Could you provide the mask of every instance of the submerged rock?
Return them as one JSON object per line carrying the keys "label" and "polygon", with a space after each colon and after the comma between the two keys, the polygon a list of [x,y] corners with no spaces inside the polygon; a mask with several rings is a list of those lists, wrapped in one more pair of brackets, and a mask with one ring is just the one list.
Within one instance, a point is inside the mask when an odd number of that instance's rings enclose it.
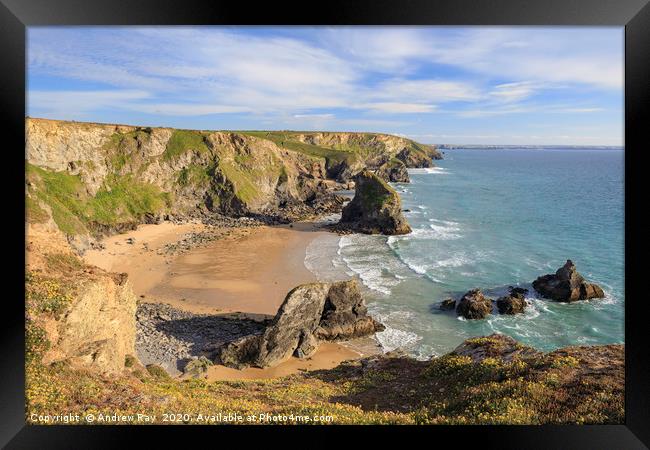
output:
{"label": "submerged rock", "polygon": [[222,346],[218,351],[218,357],[223,365],[240,369],[248,366],[265,367],[275,366],[294,355],[300,358],[310,357],[316,351],[321,340],[333,341],[364,336],[383,330],[384,326],[369,316],[355,279],[336,283],[315,283],[300,285],[289,292],[274,319],[262,334],[248,336]]}
{"label": "submerged rock", "polygon": [[451,310],[455,309],[456,305],[456,301],[452,298],[450,298],[443,300],[439,305],[440,309],[443,310]]}
{"label": "submerged rock", "polygon": [[390,187],[387,183],[369,171],[364,169],[355,179],[355,197],[343,209],[341,218],[338,227],[367,234],[381,234],[394,235],[411,233],[411,228],[402,214],[400,198],[395,190]]}
{"label": "submerged rock", "polygon": [[544,297],[563,302],[570,302],[595,298],[602,298],[605,296],[603,290],[596,284],[587,282],[582,275],[577,272],[576,267],[571,260],[567,260],[564,266],[557,270],[555,274],[548,274],[537,278],[532,284],[534,289]]}
{"label": "submerged rock", "polygon": [[410,180],[407,169],[405,165],[402,161],[395,159],[387,162],[378,167],[375,173],[379,177],[384,180],[390,182],[398,182],[409,183]]}
{"label": "submerged rock", "polygon": [[473,289],[464,294],[456,306],[457,313],[467,319],[482,319],[491,314],[492,308],[492,303],[490,299],[486,298],[480,289]]}
{"label": "submerged rock", "polygon": [[527,305],[525,298],[525,295],[529,290],[517,287],[511,288],[508,295],[498,298],[496,302],[497,307],[500,314],[507,314],[512,315],[524,312]]}

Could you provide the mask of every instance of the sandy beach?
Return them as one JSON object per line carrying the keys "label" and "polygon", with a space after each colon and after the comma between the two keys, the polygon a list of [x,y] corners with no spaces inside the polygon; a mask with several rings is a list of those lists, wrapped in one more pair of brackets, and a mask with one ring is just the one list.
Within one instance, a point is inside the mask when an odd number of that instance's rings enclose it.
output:
{"label": "sandy beach", "polygon": [[[130,282],[136,294],[143,302],[166,303],[176,308],[200,314],[241,315],[258,319],[274,316],[289,290],[300,284],[317,281],[315,277],[304,265],[306,248],[312,240],[327,232],[319,230],[311,223],[296,223],[291,226],[263,226],[247,228],[225,228],[216,230],[217,239],[179,253],[165,252],[165,246],[172,245],[190,234],[206,232],[207,227],[199,223],[175,224],[166,222],[158,225],[142,225],[130,232],[109,237],[103,240],[104,249],[88,251],[84,257],[86,262],[111,271],[128,273]],[[358,358],[361,353],[341,344],[323,343],[314,357],[304,360],[294,358],[273,368],[236,370],[221,366],[213,366],[208,373],[209,380],[265,378],[283,376],[300,371],[332,368],[344,360]]]}

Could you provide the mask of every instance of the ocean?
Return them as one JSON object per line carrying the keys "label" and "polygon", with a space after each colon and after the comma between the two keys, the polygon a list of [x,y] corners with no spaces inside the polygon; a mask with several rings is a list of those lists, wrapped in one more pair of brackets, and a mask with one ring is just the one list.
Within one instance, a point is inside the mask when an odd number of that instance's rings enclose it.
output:
{"label": "ocean", "polygon": [[[500,332],[541,350],[546,351],[569,345],[624,343],[624,151],[620,149],[462,149],[446,150],[445,160],[437,161],[435,169],[409,169],[411,184],[394,183],[413,233],[402,236],[359,235],[328,235],[315,239],[306,250],[305,266],[324,282],[356,277],[361,281],[370,313],[386,325],[386,330],[375,335],[385,352],[399,348],[420,359],[446,353],[470,337]],[[480,288],[493,299],[507,292],[509,286],[519,286],[530,289],[527,297],[531,304],[522,316],[493,315],[484,320],[465,320],[457,317],[454,311],[440,311],[437,303],[449,297],[458,297],[472,288]],[[530,285],[537,276],[555,272],[568,259],[572,259],[581,275],[604,288],[607,298],[566,304],[539,298]]]}

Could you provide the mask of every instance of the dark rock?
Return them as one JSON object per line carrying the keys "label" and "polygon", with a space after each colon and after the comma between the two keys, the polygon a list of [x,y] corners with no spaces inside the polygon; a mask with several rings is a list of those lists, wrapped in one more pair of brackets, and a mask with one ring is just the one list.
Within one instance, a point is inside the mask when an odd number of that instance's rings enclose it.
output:
{"label": "dark rock", "polygon": [[337,283],[312,283],[299,286],[290,291],[275,317],[262,334],[247,336],[220,347],[217,355],[223,365],[240,369],[248,366],[265,367],[275,366],[294,355],[300,358],[310,357],[316,351],[321,340],[333,341],[364,336],[385,329],[382,325],[369,316],[355,279]]}
{"label": "dark rock", "polygon": [[429,156],[423,151],[412,148],[406,147],[396,155],[396,158],[404,163],[407,168],[427,168],[434,167],[430,156]]}
{"label": "dark rock", "polygon": [[366,336],[385,329],[385,327],[367,314],[367,309],[356,280],[332,283],[328,293],[319,325],[314,333],[320,340],[343,340]]}
{"label": "dark rock", "polygon": [[410,181],[407,169],[405,165],[401,160],[394,159],[379,166],[375,172],[377,176],[386,181],[391,182],[398,182],[409,183]]}
{"label": "dark rock", "polygon": [[393,235],[410,233],[411,229],[401,211],[401,203],[398,194],[384,181],[369,171],[365,170],[356,177],[355,196],[342,210],[342,216],[338,226],[343,229],[370,234],[382,234]]}
{"label": "dark rock", "polygon": [[603,290],[597,285],[586,281],[577,271],[575,266],[571,260],[567,260],[564,266],[557,270],[555,274],[547,274],[536,279],[532,284],[534,289],[544,297],[563,302],[570,302],[595,298],[602,298],[605,296]]}
{"label": "dark rock", "polygon": [[492,308],[492,304],[490,300],[484,296],[480,289],[473,289],[464,294],[456,306],[457,313],[467,319],[482,319],[491,314]]}
{"label": "dark rock", "polygon": [[449,298],[442,301],[439,306],[441,310],[451,310],[455,309],[455,306],[456,302],[453,298]]}
{"label": "dark rock", "polygon": [[497,307],[500,314],[507,314],[512,315],[524,312],[527,305],[525,298],[525,295],[529,290],[517,287],[511,287],[509,295],[501,297],[496,301]]}

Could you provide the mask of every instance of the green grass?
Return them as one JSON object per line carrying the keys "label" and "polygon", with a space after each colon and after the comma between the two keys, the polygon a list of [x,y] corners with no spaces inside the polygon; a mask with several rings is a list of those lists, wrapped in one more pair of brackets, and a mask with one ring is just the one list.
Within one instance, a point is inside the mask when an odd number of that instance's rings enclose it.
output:
{"label": "green grass", "polygon": [[235,165],[222,162],[219,165],[220,170],[233,185],[234,195],[244,203],[249,203],[257,199],[262,194],[255,185],[254,180],[255,173],[251,172],[247,172]]}
{"label": "green grass", "polygon": [[336,149],[304,143],[297,140],[297,133],[285,132],[253,131],[243,131],[241,134],[252,136],[268,140],[273,142],[278,146],[314,157],[320,158],[324,158],[328,167],[331,165],[341,162],[349,158],[354,158],[352,150]]}
{"label": "green grass", "polygon": [[205,142],[203,133],[199,131],[183,130],[174,130],[174,131],[168,142],[165,150],[162,156],[164,160],[172,160],[177,158],[184,153],[191,150],[202,152],[207,152],[208,148]]}
{"label": "green grass", "polygon": [[110,225],[142,217],[146,214],[163,210],[169,203],[168,195],[160,192],[159,188],[151,184],[135,182],[130,175],[122,177],[110,177],[106,187],[98,192],[95,197],[86,202],[88,219],[104,224]]}
{"label": "green grass", "polygon": [[32,182],[31,192],[36,198],[50,206],[53,219],[61,231],[69,235],[82,234],[89,231],[93,223],[112,225],[141,218],[148,213],[156,213],[168,207],[171,201],[168,193],[161,192],[155,185],[134,181],[131,175],[122,176],[110,175],[101,190],[92,198],[88,195],[79,176],[52,171],[28,164],[27,169],[27,178]]}
{"label": "green grass", "polygon": [[399,198],[396,193],[385,181],[373,174],[371,176],[373,181],[369,182],[366,182],[363,189],[358,190],[359,196],[360,194],[362,204],[369,209],[379,209],[388,201],[395,199],[399,202]]}
{"label": "green grass", "polygon": [[213,171],[213,167],[207,167],[196,164],[192,164],[180,170],[177,176],[177,183],[181,186],[200,186],[207,185],[211,179],[210,172]]}
{"label": "green grass", "polygon": [[33,198],[28,196],[26,199],[26,220],[30,223],[43,223],[47,221],[49,217],[46,211],[40,206],[38,201]]}

